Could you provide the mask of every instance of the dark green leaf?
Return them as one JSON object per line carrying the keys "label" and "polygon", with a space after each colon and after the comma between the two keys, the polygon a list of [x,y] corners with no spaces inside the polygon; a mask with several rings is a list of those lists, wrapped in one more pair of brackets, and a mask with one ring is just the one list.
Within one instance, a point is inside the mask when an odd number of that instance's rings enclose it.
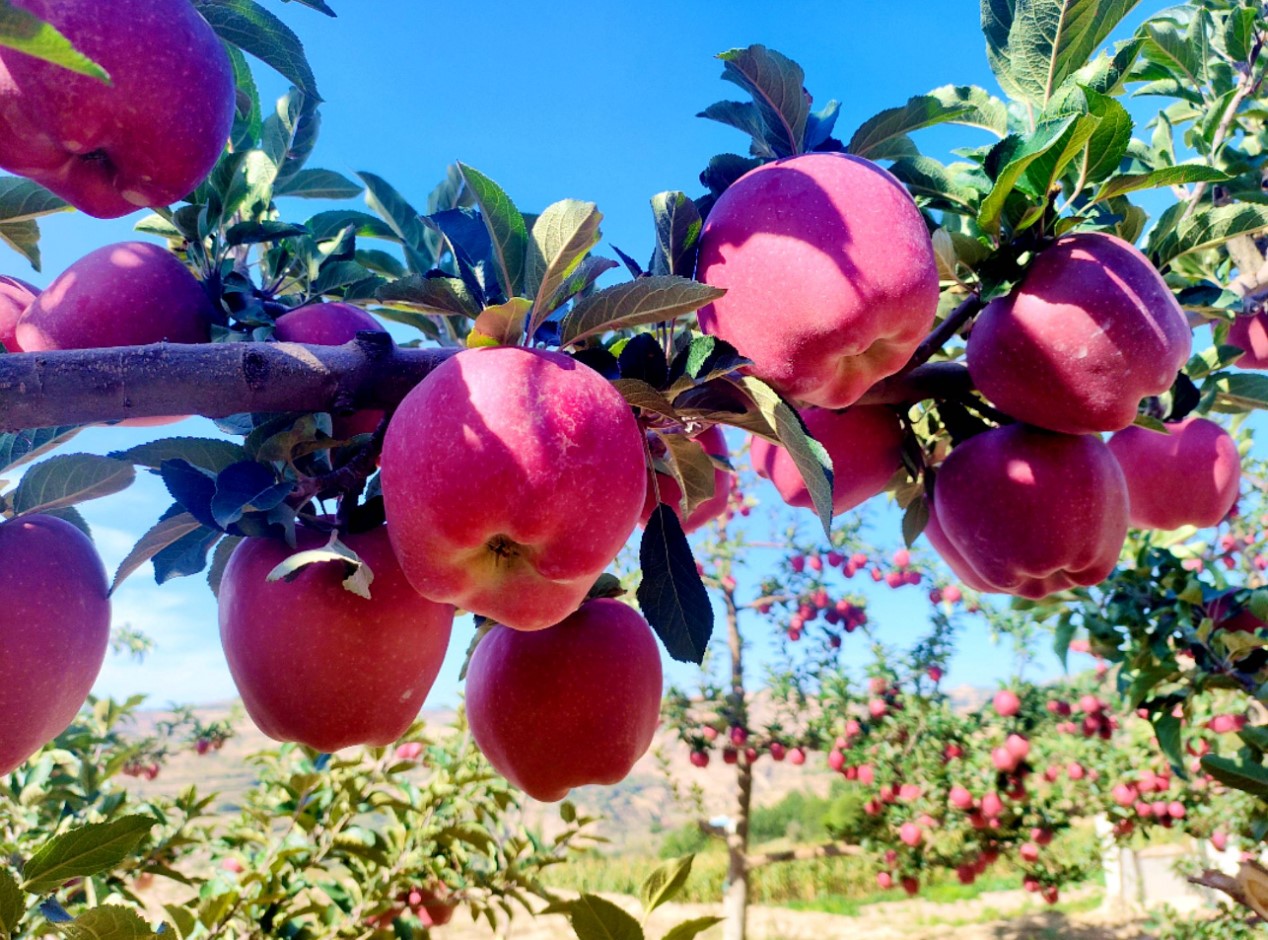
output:
{"label": "dark green leaf", "polygon": [[507,299],[523,294],[525,265],[528,244],[527,229],[522,215],[499,185],[473,168],[459,163],[458,167],[467,185],[474,194],[493,246],[500,282]]}
{"label": "dark green leaf", "polygon": [[218,529],[207,527],[200,527],[183,536],[162,549],[153,556],[152,561],[156,583],[161,585],[174,578],[194,575],[204,570],[207,566],[207,556],[213,545],[221,538],[222,534]]}
{"label": "dark green leaf", "polygon": [[109,75],[98,64],[78,51],[68,39],[52,26],[29,12],[14,5],[7,0],[0,3],[0,46],[8,47],[67,69],[71,71],[109,83]]}
{"label": "dark green leaf", "polygon": [[87,824],[70,829],[48,840],[27,862],[23,871],[23,890],[36,894],[51,893],[71,878],[91,876],[115,866],[130,854],[147,834],[156,821],[152,817],[144,815],[126,815],[107,822]]}
{"label": "dark green leaf", "polygon": [[562,322],[561,344],[570,345],[590,336],[630,327],[671,320],[696,310],[721,296],[724,291],[680,277],[663,276],[641,278],[601,290],[577,302]]}
{"label": "dark green leaf", "polygon": [[434,260],[426,242],[427,227],[417,212],[397,190],[376,174],[361,171],[358,175],[366,186],[366,203],[385,220],[405,248],[407,260],[412,271],[422,275],[431,268]]}
{"label": "dark green leaf", "polygon": [[977,87],[946,85],[925,94],[911,97],[905,105],[885,110],[866,121],[855,131],[846,147],[849,152],[860,156],[871,157],[885,144],[919,129],[950,122],[984,127],[1002,138],[1007,130],[1007,110],[1003,102]]}
{"label": "dark green leaf", "polygon": [[657,245],[650,273],[654,275],[676,275],[690,278],[695,271],[699,240],[703,223],[695,203],[682,192],[663,192],[654,196],[651,201],[657,236]]}
{"label": "dark green leaf", "polygon": [[988,170],[993,169],[994,185],[984,200],[978,213],[978,225],[989,231],[998,231],[1005,202],[1029,165],[1060,142],[1077,119],[1075,115],[1068,115],[1063,118],[1040,124],[1033,133],[1023,136],[1014,134],[1007,137],[992,148],[988,157]]}
{"label": "dark green leaf", "polygon": [[23,477],[13,496],[13,509],[20,514],[67,506],[113,494],[127,488],[135,480],[135,471],[130,464],[107,457],[88,454],[52,456],[29,469]]}
{"label": "dark green leaf", "polygon": [[306,198],[333,199],[353,198],[363,193],[363,187],[334,171],[314,168],[300,170],[275,189],[274,193],[276,197],[286,196]]}
{"label": "dark green leaf", "polygon": [[381,286],[376,293],[377,299],[386,306],[439,316],[456,315],[473,318],[479,314],[481,308],[460,279],[448,277],[424,277],[416,274],[412,274]]}
{"label": "dark green leaf", "polygon": [[1225,785],[1241,791],[1249,793],[1262,799],[1268,799],[1268,769],[1257,764],[1239,763],[1229,758],[1209,754],[1201,758],[1201,764],[1204,771]]}
{"label": "dark green leaf", "polygon": [[225,244],[234,246],[278,241],[287,238],[310,234],[303,225],[271,220],[263,221],[247,221],[234,224],[225,231]]}
{"label": "dark green leaf", "polygon": [[760,45],[752,45],[743,49],[732,49],[717,56],[724,62],[724,78],[744,89],[753,96],[766,130],[766,139],[777,156],[789,156],[801,152],[809,111],[809,102],[804,89],[804,72],[796,63],[779,53]]}
{"label": "dark green leaf", "polygon": [[696,116],[724,124],[748,134],[754,142],[752,148],[753,152],[760,156],[773,159],[779,155],[766,140],[766,130],[761,111],[755,103],[739,101],[721,101],[711,104]]}
{"label": "dark green leaf", "polygon": [[912,547],[929,522],[929,509],[927,499],[921,494],[909,504],[904,512],[902,523],[902,532],[904,541],[908,548]]}
{"label": "dark green leaf", "polygon": [[268,511],[279,505],[295,489],[292,482],[277,482],[274,472],[262,463],[246,460],[232,465],[219,472],[216,479],[216,490],[210,505],[212,515],[219,527],[226,528],[239,520],[248,511]]}
{"label": "dark green leaf", "polygon": [[644,934],[637,920],[613,903],[595,895],[584,894],[570,903],[569,918],[579,940],[643,940]]}
{"label": "dark green leaf", "polygon": [[315,101],[321,100],[313,73],[307,61],[301,41],[284,22],[252,0],[195,0],[195,5],[221,38],[257,58],[274,69]]}
{"label": "dark green leaf", "polygon": [[226,566],[233,552],[241,541],[240,537],[226,536],[216,545],[207,577],[208,584],[214,596],[218,597],[219,593],[221,580]]}
{"label": "dark green leaf", "polygon": [[0,222],[0,241],[7,245],[29,262],[34,270],[41,271],[41,254],[39,248],[40,231],[37,222],[29,220],[18,222]]}
{"label": "dark green leaf", "polygon": [[1170,711],[1152,715],[1152,723],[1159,746],[1165,756],[1177,774],[1182,778],[1186,776],[1184,765],[1182,747],[1182,735],[1181,720],[1173,715]]}
{"label": "dark green leaf", "polygon": [[35,459],[67,442],[81,430],[81,426],[68,425],[36,429],[23,430],[0,434],[0,472]]}
{"label": "dark green leaf", "polygon": [[216,474],[230,465],[247,459],[247,452],[242,446],[234,442],[224,440],[188,437],[162,439],[135,446],[127,450],[114,452],[108,456],[157,471],[165,460],[183,459],[193,466]]}
{"label": "dark green leaf", "polygon": [[335,237],[343,231],[350,228],[354,236],[369,237],[397,240],[396,232],[383,220],[364,212],[353,210],[333,210],[319,213],[309,218],[304,224],[317,242]]}
{"label": "dark green leaf", "polygon": [[144,534],[121,563],[115,574],[110,591],[115,591],[126,578],[161,551],[179,540],[203,527],[193,516],[186,512],[181,512],[160,521]]}
{"label": "dark green leaf", "polygon": [[690,875],[694,856],[690,855],[668,861],[659,866],[646,878],[641,887],[640,896],[644,911],[650,913],[676,896],[685,885]]}
{"label": "dark green leaf", "polygon": [[663,503],[655,508],[645,528],[640,545],[640,560],[642,579],[637,590],[637,598],[642,612],[661,640],[670,656],[677,661],[701,663],[713,629],[713,611],[677,514]]}
{"label": "dark green leaf", "polygon": [[749,396],[775,431],[780,443],[792,458],[806,484],[825,534],[830,533],[833,510],[832,492],[833,486],[832,462],[823,446],[810,436],[799,414],[767,384],[751,376],[745,376],[731,381]]}
{"label": "dark green leaf", "polygon": [[54,213],[67,211],[72,207],[66,202],[35,182],[19,177],[7,177],[0,177],[0,223],[17,223],[31,220]]}
{"label": "dark green leaf", "polygon": [[18,925],[25,913],[25,901],[17,881],[12,872],[6,868],[0,868],[0,936],[7,936],[16,934]]}
{"label": "dark green leaf", "polygon": [[1218,376],[1215,384],[1224,403],[1247,409],[1268,409],[1268,376],[1242,372]]}
{"label": "dark green leaf", "polygon": [[1010,76],[1023,97],[1042,106],[1046,104],[1065,80],[1087,64],[1102,43],[1140,0],[1016,0],[1013,19],[1008,31],[1007,50]]}

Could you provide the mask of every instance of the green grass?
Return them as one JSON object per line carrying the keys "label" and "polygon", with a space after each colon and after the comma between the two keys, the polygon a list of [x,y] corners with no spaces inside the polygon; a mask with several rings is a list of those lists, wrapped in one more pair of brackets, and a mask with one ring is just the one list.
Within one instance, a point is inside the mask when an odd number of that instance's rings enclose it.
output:
{"label": "green grass", "polygon": [[[896,890],[874,892],[862,897],[847,897],[839,895],[822,895],[812,900],[791,900],[781,905],[793,910],[819,912],[850,917],[860,916],[865,905],[908,900],[904,891]],[[987,892],[1016,890],[1018,886],[1015,878],[1003,876],[980,879],[972,885],[962,885],[957,882],[938,883],[922,890],[917,899],[939,904],[947,904],[973,899]],[[917,922],[923,926],[958,926],[999,921],[1017,915],[1018,910],[1007,913],[988,905],[971,917],[958,918],[933,916],[922,918]],[[1066,914],[1083,913],[1097,908],[1102,903],[1102,894],[1098,891],[1085,897],[1059,902],[1051,907],[1036,900],[1026,906],[1025,911],[1051,910]]]}

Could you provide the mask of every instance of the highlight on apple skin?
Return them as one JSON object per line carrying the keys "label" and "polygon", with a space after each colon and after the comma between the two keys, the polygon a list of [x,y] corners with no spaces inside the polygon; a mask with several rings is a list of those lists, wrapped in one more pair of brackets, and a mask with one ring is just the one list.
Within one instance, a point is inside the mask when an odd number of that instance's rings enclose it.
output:
{"label": "highlight on apple skin", "polygon": [[938,470],[926,530],[930,542],[957,575],[975,590],[1012,594],[1034,599],[1074,586],[1095,584],[1108,576],[1116,564],[1128,529],[1128,492],[1123,473],[1108,447],[1095,435],[1065,435],[1016,423],[980,433],[957,445]]}
{"label": "highlight on apple skin", "polygon": [[[660,502],[671,506],[679,517],[684,532],[690,534],[719,516],[726,510],[735,482],[734,473],[715,466],[713,474],[713,495],[696,506],[684,520],[682,513],[682,490],[678,482],[672,475],[656,471],[655,476],[656,487],[651,486],[650,470],[647,492],[640,518],[640,525],[646,525],[658,504],[657,493]],[[722,428],[716,424],[700,433],[696,440],[710,456],[728,458],[728,448]]]}
{"label": "highlight on apple skin", "polygon": [[932,325],[939,298],[939,281],[930,233],[911,196],[892,175],[867,159],[835,153],[811,153],[766,164],[747,173],[727,189],[712,208],[702,230],[697,278],[728,293],[698,312],[701,330],[729,342],[753,362],[752,372],[789,397],[821,407],[840,408],[854,403],[874,383],[901,370]]}
{"label": "highlight on apple skin", "polygon": [[[290,580],[267,581],[268,575],[295,551],[279,538],[245,538],[235,549],[223,573],[219,595],[220,635],[227,662],[248,714],[260,730],[278,741],[296,741],[327,753],[355,745],[385,746],[402,736],[417,716],[438,674],[448,646],[454,615],[453,607],[421,598],[406,581],[392,552],[385,527],[341,537],[373,572],[369,600],[344,588],[345,564],[329,560],[306,565]],[[299,552],[322,547],[329,536],[302,527],[296,531]]]}
{"label": "highlight on apple skin", "polygon": [[[801,416],[812,436],[825,448],[833,463],[833,514],[838,515],[856,507],[883,491],[900,467],[904,430],[896,412],[882,406],[856,406],[840,412],[811,407],[803,410]],[[753,466],[758,475],[771,481],[786,503],[793,507],[813,509],[813,502],[803,477],[785,448],[754,435],[750,451]]]}
{"label": "highlight on apple skin", "polygon": [[599,575],[616,556],[636,526],[645,501],[647,473],[642,434],[627,402],[599,373],[563,354],[515,347],[489,347],[461,351],[443,363],[407,395],[388,425],[381,458],[383,494],[392,543],[407,578],[424,597],[451,604],[519,630],[539,630],[560,622],[578,607]]}
{"label": "highlight on apple skin", "polygon": [[[373,316],[355,305],[341,302],[309,303],[289,311],[276,318],[274,336],[278,341],[317,345],[342,345],[355,340],[357,332],[388,332]],[[365,409],[344,415],[332,415],[332,433],[335,438],[346,439],[362,433],[372,433],[383,419],[384,411],[376,409]]]}
{"label": "highlight on apple skin", "polygon": [[612,785],[624,779],[650,746],[659,719],[663,680],[658,643],[649,625],[636,610],[614,599],[596,599],[584,603],[576,613],[546,630],[527,632],[496,626],[480,640],[470,660],[466,683],[467,718],[476,743],[498,773],[538,801],[553,802],[563,799],[573,787],[591,784]]}
{"label": "highlight on apple skin", "polygon": [[1027,270],[1021,284],[1007,296],[991,301],[978,315],[967,345],[967,365],[976,387],[997,408],[1021,422],[1074,435],[1122,430],[1135,420],[1141,399],[1168,391],[1191,353],[1192,337],[1185,315],[1165,281],[1145,256],[1130,243],[1102,232],[1084,232],[1063,237],[1041,252]]}
{"label": "highlight on apple skin", "polygon": [[1220,425],[1206,418],[1190,416],[1179,422],[1168,424],[1164,433],[1138,426],[1129,427],[1113,435],[1107,444],[1124,472],[1130,499],[1130,524],[1135,527],[1171,530],[1187,525],[1202,527],[1214,526],[1223,520],[1237,500],[1241,476],[1240,459],[1236,442]]}
{"label": "highlight on apple skin", "polygon": [[141,208],[165,206],[182,199],[207,177],[223,150],[232,128],[236,97],[232,64],[220,39],[188,0],[14,0],[14,5],[53,25],[83,53],[109,73],[110,83],[76,73],[9,48],[0,47],[0,168],[34,180],[82,211],[98,218],[117,218]]}
{"label": "highlight on apple skin", "polygon": [[109,642],[110,608],[106,571],[89,538],[72,524],[54,516],[35,514],[0,523],[0,604],[4,613],[0,632],[0,777],[10,772],[69,726],[85,701],[102,667]]}
{"label": "highlight on apple skin", "polygon": [[1258,313],[1250,316],[1238,316],[1229,327],[1227,343],[1240,348],[1245,352],[1235,363],[1237,367],[1249,370],[1268,370],[1268,313]]}
{"label": "highlight on apple skin", "polygon": [[17,278],[6,276],[0,276],[0,343],[6,351],[12,353],[22,351],[16,341],[16,330],[17,322],[39,293],[37,288]]}

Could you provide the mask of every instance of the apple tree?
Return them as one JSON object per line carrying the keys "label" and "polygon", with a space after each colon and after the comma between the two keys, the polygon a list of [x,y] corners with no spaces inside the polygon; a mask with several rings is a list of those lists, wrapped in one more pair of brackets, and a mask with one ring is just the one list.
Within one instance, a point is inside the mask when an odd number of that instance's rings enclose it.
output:
{"label": "apple tree", "polygon": [[[38,215],[71,207],[104,218],[147,207],[138,241],[97,248],[38,291],[9,276],[0,295],[0,469],[23,474],[2,499],[0,578],[7,655],[0,665],[0,771],[11,771],[74,717],[105,655],[109,590],[149,561],[159,581],[208,571],[227,659],[253,721],[274,736],[321,748],[387,743],[403,733],[434,680],[457,609],[479,619],[466,687],[473,705],[511,688],[515,708],[472,707],[471,734],[497,770],[530,792],[558,800],[579,783],[618,781],[648,745],[661,690],[653,635],[673,659],[700,662],[712,638],[712,605],[684,533],[722,505],[718,424],[751,434],[754,457],[788,503],[810,507],[831,542],[834,516],[888,493],[901,507],[907,544],[923,537],[967,589],[1007,597],[1067,643],[1081,627],[1116,644],[1124,693],[1147,713],[1173,762],[1176,723],[1222,685],[1254,700],[1264,683],[1260,636],[1211,646],[1210,585],[1168,539],[1128,531],[1220,524],[1238,496],[1240,452],[1219,419],[1265,406],[1263,244],[1263,10],[1240,0],[1191,0],[1111,42],[1134,2],[983,1],[980,22],[1002,98],[975,86],[947,85],[862,121],[831,101],[815,110],[800,66],[761,44],[720,54],[724,76],[748,96],[703,111],[750,136],[748,153],[714,156],[701,174],[704,195],[655,194],[650,261],[599,256],[600,211],[572,198],[526,213],[485,173],[458,163],[417,210],[405,190],[368,171],[353,178],[314,166],[321,96],[294,31],[252,0],[7,1],[0,5],[0,169],[0,238],[38,266]],[[124,490],[140,471],[158,474],[172,499],[111,580],[96,559],[75,504]],[[216,420],[222,438],[168,437],[109,454],[51,454],[88,423],[165,422],[194,413]],[[1253,794],[1268,792],[1255,733],[1240,755],[1204,762],[1205,771]],[[640,525],[638,610],[616,601],[607,568]],[[548,663],[604,675],[530,717]],[[327,683],[330,715],[314,724],[308,702],[285,694],[302,649],[306,681]],[[275,68],[295,86],[266,117],[246,55]],[[940,123],[966,128],[952,164],[920,151],[915,134]],[[369,207],[292,216],[293,199],[359,197]],[[1254,592],[1217,584],[1226,615],[1259,614]],[[338,680],[388,660],[370,694]],[[1149,95],[1159,108],[1138,124],[1122,100]],[[417,331],[400,344],[371,315]],[[1152,218],[1137,193],[1171,194]],[[526,715],[539,747],[523,743]],[[599,286],[619,266],[629,278]]]}

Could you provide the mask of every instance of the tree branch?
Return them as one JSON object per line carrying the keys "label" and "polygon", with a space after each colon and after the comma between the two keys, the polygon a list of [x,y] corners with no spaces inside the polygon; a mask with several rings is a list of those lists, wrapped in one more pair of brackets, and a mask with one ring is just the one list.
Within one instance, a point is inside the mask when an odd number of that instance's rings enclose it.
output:
{"label": "tree branch", "polygon": [[862,847],[855,845],[845,845],[838,843],[829,843],[816,846],[802,847],[790,850],[748,856],[747,863],[750,869],[772,864],[798,860],[836,857],[855,856],[863,854]]}
{"label": "tree branch", "polygon": [[900,374],[911,372],[923,365],[967,324],[985,305],[979,293],[973,292],[949,313],[920,344]]}
{"label": "tree branch", "polygon": [[396,347],[385,334],[365,333],[344,346],[319,346],[288,343],[215,343],[184,345],[162,343],[145,346],[0,355],[0,431],[194,413],[213,418],[248,412],[329,411],[342,414],[359,408],[394,409],[404,395],[457,349],[405,349]]}

